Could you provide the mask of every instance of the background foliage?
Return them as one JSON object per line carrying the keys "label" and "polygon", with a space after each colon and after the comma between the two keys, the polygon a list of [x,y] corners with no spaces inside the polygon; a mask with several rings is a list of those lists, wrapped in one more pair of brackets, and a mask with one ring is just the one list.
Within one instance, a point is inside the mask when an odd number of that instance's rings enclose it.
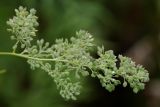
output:
{"label": "background foliage", "polygon": [[61,37],[68,38],[74,35],[76,30],[84,29],[90,32],[94,35],[99,45],[104,44],[106,49],[110,49],[114,50],[115,54],[121,54],[132,57],[132,59],[138,63],[143,64],[148,71],[150,71],[150,75],[151,81],[146,85],[146,90],[135,95],[129,87],[124,89],[121,86],[117,87],[115,91],[111,93],[107,92],[96,79],[86,79],[84,84],[85,88],[80,96],[79,100],[71,102],[67,102],[62,99],[59,94],[52,79],[45,73],[38,70],[36,71],[31,71],[29,67],[23,59],[11,57],[0,57],[0,70],[6,68],[6,72],[0,74],[0,107],[45,107],[86,107],[109,106],[113,107],[119,105],[119,106],[148,107],[159,107],[160,95],[160,72],[160,34],[160,0],[114,0],[116,1],[108,0],[1,0],[0,5],[0,51],[10,51],[13,44],[10,40],[10,35],[6,30],[6,21],[15,14],[13,10],[21,5],[30,8],[34,8],[37,10],[40,24],[38,38],[43,38],[47,41],[53,43],[55,39]]}

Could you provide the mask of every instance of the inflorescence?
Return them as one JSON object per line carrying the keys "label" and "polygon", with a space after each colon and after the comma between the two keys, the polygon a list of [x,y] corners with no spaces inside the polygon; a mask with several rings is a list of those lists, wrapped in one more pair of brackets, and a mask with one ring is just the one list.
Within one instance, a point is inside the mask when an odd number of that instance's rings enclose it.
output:
{"label": "inflorescence", "polygon": [[[33,9],[29,11],[25,8],[20,6],[19,9],[15,9],[16,15],[6,23],[11,27],[7,30],[12,33],[11,39],[16,41],[13,47],[13,52],[0,52],[1,55],[6,54],[26,58],[28,63],[33,70],[38,68],[43,70],[49,74],[56,84],[60,92],[60,94],[64,99],[69,100],[69,99],[76,100],[78,95],[80,94],[81,85],[80,78],[88,76],[99,79],[102,86],[103,87],[110,92],[114,90],[116,85],[122,84],[125,88],[128,84],[133,90],[136,94],[140,90],[144,90],[145,82],[149,82],[149,75],[148,71],[144,69],[141,65],[136,65],[130,58],[119,55],[118,58],[114,55],[112,50],[105,51],[103,46],[101,47],[97,47],[97,54],[100,58],[95,58],[90,55],[90,50],[97,46],[93,43],[94,39],[92,35],[87,32],[83,30],[76,32],[76,36],[69,39],[56,39],[55,44],[51,45],[47,42],[42,39],[41,40],[37,40],[36,44],[33,44],[33,39],[37,32],[36,27],[39,25],[37,21],[38,18],[35,15],[37,10]],[[22,51],[20,53],[16,52],[17,47],[20,47]],[[117,60],[120,60],[119,67],[117,67]],[[123,81],[120,81],[119,78],[123,78]],[[74,78],[73,78],[69,75],[74,75]]]}

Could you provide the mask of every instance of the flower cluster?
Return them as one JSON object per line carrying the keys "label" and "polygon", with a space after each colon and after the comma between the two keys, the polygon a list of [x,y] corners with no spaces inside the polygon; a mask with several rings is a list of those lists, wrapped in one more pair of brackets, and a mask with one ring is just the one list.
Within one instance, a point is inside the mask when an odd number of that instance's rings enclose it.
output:
{"label": "flower cluster", "polygon": [[20,43],[22,48],[28,47],[32,44],[30,42],[34,39],[31,37],[36,36],[36,31],[37,31],[35,27],[37,27],[39,25],[37,21],[37,18],[39,18],[35,16],[36,12],[36,10],[35,9],[31,9],[29,13],[26,9],[27,8],[23,8],[21,5],[19,8],[20,9],[15,9],[16,15],[17,16],[14,16],[11,20],[10,18],[8,22],[7,20],[7,24],[12,28],[10,28],[7,30],[13,33],[12,37],[11,35],[11,39],[12,39],[17,41],[15,45],[13,47],[14,51],[17,47],[18,43]]}
{"label": "flower cluster", "polygon": [[[99,56],[99,58],[95,58],[90,55],[90,50],[97,46],[93,43],[94,40],[92,35],[87,32],[83,30],[76,32],[76,36],[69,39],[56,39],[56,43],[52,45],[42,39],[38,40],[36,44],[31,43],[36,32],[36,28],[34,28],[38,26],[37,18],[35,15],[36,11],[32,8],[29,13],[26,8],[20,7],[15,10],[16,16],[6,22],[11,28],[8,30],[14,35],[10,38],[16,40],[13,50],[14,51],[14,55],[29,59],[27,61],[30,65],[33,70],[38,68],[47,72],[49,76],[53,78],[55,83],[56,83],[57,87],[60,91],[60,95],[65,99],[69,100],[70,99],[75,100],[80,93],[80,89],[82,88],[80,79],[89,76],[99,79],[102,86],[110,92],[114,90],[116,86],[122,83],[125,88],[128,83],[135,93],[136,93],[140,90],[144,89],[145,82],[149,81],[149,75],[148,71],[144,69],[140,64],[136,66],[134,62],[129,58],[121,55],[120,54],[118,58],[113,54],[113,50],[105,51],[103,47],[97,47],[97,53]],[[15,52],[17,45],[20,44],[22,52],[18,53]],[[120,65],[121,66],[117,67],[118,59],[120,60]],[[120,81],[119,78],[120,77],[124,78],[124,81]]]}

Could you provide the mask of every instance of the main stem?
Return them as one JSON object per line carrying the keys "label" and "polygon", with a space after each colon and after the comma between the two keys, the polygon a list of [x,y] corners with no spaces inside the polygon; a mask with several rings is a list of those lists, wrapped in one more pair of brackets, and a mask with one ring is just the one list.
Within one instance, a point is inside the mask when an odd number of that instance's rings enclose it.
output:
{"label": "main stem", "polygon": [[69,62],[67,60],[63,60],[56,58],[52,59],[48,58],[39,58],[28,56],[26,53],[26,55],[12,52],[0,52],[0,55],[4,55],[13,56],[19,57],[27,59],[31,59],[41,61],[51,61],[56,62],[54,61],[63,62]]}

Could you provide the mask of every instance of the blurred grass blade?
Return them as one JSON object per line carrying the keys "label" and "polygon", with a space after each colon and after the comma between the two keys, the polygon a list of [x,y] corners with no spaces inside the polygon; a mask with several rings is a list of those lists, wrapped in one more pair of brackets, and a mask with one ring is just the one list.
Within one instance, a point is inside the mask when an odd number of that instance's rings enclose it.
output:
{"label": "blurred grass blade", "polygon": [[6,72],[6,70],[5,69],[1,69],[0,72],[0,74],[2,74]]}

